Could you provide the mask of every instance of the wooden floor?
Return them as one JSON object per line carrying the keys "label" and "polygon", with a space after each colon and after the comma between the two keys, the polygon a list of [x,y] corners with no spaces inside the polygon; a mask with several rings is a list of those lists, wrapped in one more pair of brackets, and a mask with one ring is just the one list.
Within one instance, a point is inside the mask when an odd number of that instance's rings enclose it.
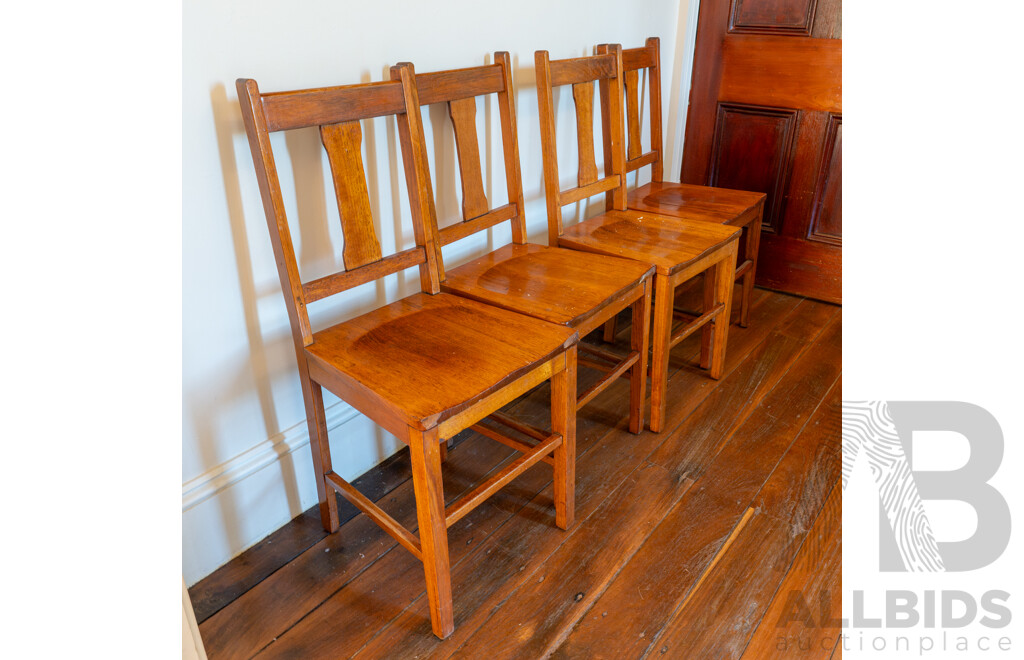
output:
{"label": "wooden floor", "polygon": [[[550,465],[537,465],[449,530],[456,629],[448,641],[438,641],[430,632],[421,564],[370,521],[342,502],[343,524],[338,534],[324,535],[313,508],[189,590],[209,658],[626,658],[841,657],[835,622],[841,610],[841,489],[840,484],[841,312],[839,307],[756,289],[749,328],[731,327],[725,376],[716,382],[692,366],[700,351],[695,337],[673,350],[666,432],[634,436],[627,431],[628,382],[622,379],[579,412],[575,526],[567,532],[554,527]],[[450,502],[517,454],[505,446],[472,433],[460,435],[445,467],[445,497]],[[357,486],[412,530],[415,514],[407,452],[402,452],[358,480]],[[508,410],[539,425],[547,423],[548,392],[544,385],[510,405]],[[582,368],[581,379],[598,377]],[[628,346],[627,330],[617,344]]]}

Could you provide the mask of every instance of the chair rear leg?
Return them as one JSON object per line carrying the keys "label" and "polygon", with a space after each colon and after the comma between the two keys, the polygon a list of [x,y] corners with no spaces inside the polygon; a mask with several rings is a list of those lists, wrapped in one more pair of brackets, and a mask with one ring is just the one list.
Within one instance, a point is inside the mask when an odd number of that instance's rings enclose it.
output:
{"label": "chair rear leg", "polygon": [[440,446],[436,428],[425,432],[410,428],[410,451],[422,560],[424,568],[431,623],[434,634],[441,639],[448,637],[454,630],[453,608],[446,522],[441,471]]}
{"label": "chair rear leg", "polygon": [[565,369],[551,376],[551,402],[552,430],[562,435],[563,441],[554,452],[554,501],[556,512],[556,526],[562,529],[567,529],[574,523],[575,495],[575,457],[577,354],[577,348],[574,344],[565,354]]}
{"label": "chair rear leg", "polygon": [[747,227],[747,241],[745,247],[746,258],[751,260],[751,268],[744,274],[741,307],[741,312],[739,326],[748,328],[749,320],[749,314],[755,281],[758,259],[759,244],[761,231],[762,214],[760,211]]}
{"label": "chair rear leg", "polygon": [[704,328],[710,327],[713,334],[709,369],[711,378],[718,379],[723,375],[734,287],[734,276],[737,250],[735,241],[724,258],[714,266],[716,287],[713,292],[713,304],[724,304],[723,311]]}
{"label": "chair rear leg", "polygon": [[617,315],[609,319],[603,326],[603,341],[607,343],[614,343],[617,332]]}
{"label": "chair rear leg", "polygon": [[630,370],[630,432],[637,434],[643,430],[649,344],[652,290],[653,280],[649,278],[644,283],[644,295],[632,304],[631,339],[630,350],[639,352],[639,358]]}
{"label": "chair rear leg", "polygon": [[329,533],[337,531],[340,526],[336,493],[326,480],[326,475],[332,471],[332,465],[326,423],[322,390],[321,386],[310,379],[307,373],[299,373],[303,386],[308,428],[319,502],[320,515],[323,528]]}
{"label": "chair rear leg", "polygon": [[667,379],[673,315],[674,289],[669,276],[658,273],[654,279],[654,300],[652,316],[653,331],[651,365],[651,407],[650,430],[656,433],[661,431],[665,420]]}
{"label": "chair rear leg", "polygon": [[[718,265],[722,262],[720,261],[703,272],[703,306],[702,311],[705,313],[714,307],[717,296],[717,291],[720,285]],[[701,346],[700,365],[703,370],[711,367],[716,328],[718,319],[716,318],[702,327],[701,332]],[[734,285],[734,271],[727,276],[730,286]],[[731,310],[726,308],[725,313],[726,320],[731,317]]]}

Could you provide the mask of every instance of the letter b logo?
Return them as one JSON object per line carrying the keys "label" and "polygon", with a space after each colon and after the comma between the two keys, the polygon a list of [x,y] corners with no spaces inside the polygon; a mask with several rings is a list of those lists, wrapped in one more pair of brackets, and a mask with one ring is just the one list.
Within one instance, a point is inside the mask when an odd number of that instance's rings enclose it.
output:
{"label": "letter b logo", "polygon": [[[880,569],[884,571],[968,571],[984,567],[998,558],[1006,548],[1010,537],[1011,519],[1006,501],[998,491],[987,483],[999,467],[1003,454],[1003,435],[998,423],[992,415],[979,406],[962,402],[893,401],[889,402],[843,402],[843,479],[845,488],[857,456],[863,451],[866,455],[880,493]],[[959,469],[948,471],[912,471],[913,435],[914,431],[950,431],[962,435],[969,443],[970,453],[967,463]],[[942,542],[936,540],[923,505],[924,500],[953,500],[965,502],[975,510],[978,522],[974,535],[962,541]]]}

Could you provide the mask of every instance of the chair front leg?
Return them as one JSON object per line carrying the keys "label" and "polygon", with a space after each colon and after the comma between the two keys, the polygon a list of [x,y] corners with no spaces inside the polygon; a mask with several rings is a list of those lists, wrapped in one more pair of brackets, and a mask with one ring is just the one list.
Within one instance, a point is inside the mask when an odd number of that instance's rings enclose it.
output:
{"label": "chair front leg", "polygon": [[428,431],[421,431],[410,428],[410,451],[422,560],[424,568],[432,629],[435,635],[443,640],[454,631],[453,608],[446,522],[441,471],[441,452],[436,428]]}
{"label": "chair front leg", "polygon": [[656,433],[662,430],[666,412],[667,380],[673,316],[674,290],[670,277],[666,274],[656,273],[654,280],[654,302],[652,315],[653,332],[651,364],[651,409],[650,430]]}
{"label": "chair front leg", "polygon": [[631,341],[631,351],[639,352],[639,357],[636,363],[630,368],[630,432],[637,434],[643,430],[647,375],[649,341],[653,279],[649,277],[644,283],[644,295],[632,304]]}
{"label": "chair front leg", "polygon": [[577,357],[577,346],[573,345],[565,354],[565,368],[551,377],[551,404],[552,430],[562,435],[563,441],[554,451],[554,501],[556,512],[556,526],[564,530],[569,528],[574,522],[575,496],[575,457]]}
{"label": "chair front leg", "polygon": [[[724,371],[724,367],[734,288],[734,276],[737,251],[737,244],[734,240],[724,256],[709,272],[716,273],[712,279],[715,284],[711,292],[711,305],[723,304],[723,310],[709,323],[704,328],[704,338],[708,338],[710,343],[710,362],[707,366],[710,372],[710,376],[715,379],[720,379]],[[702,343],[702,367],[704,357]]]}

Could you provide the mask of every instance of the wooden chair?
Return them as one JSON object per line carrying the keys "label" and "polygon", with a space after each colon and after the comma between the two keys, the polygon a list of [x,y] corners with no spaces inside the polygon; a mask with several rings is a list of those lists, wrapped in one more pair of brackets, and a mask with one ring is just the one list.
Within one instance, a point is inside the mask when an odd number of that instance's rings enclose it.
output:
{"label": "wooden chair", "polygon": [[[419,234],[433,238],[436,249],[507,220],[511,223],[513,243],[456,268],[446,270],[441,252],[437,253],[442,290],[575,329],[581,338],[598,328],[621,311],[631,307],[634,330],[629,353],[624,358],[581,341],[579,363],[608,373],[601,380],[577,396],[577,409],[583,407],[616,379],[623,376],[631,378],[630,430],[636,434],[643,430],[650,310],[653,266],[627,259],[527,243],[527,236],[509,53],[497,52],[494,65],[414,75],[420,106],[445,103],[454,132],[462,193],[462,221],[439,230],[433,195],[429,195],[429,223]],[[496,94],[499,109],[508,203],[493,210],[484,192],[475,116],[477,97]],[[416,154],[409,140],[403,140],[404,158],[420,158],[427,172],[427,155],[423,147]],[[411,63],[392,68],[392,79],[399,79],[403,68],[413,72]],[[421,115],[414,113],[411,123],[421,125]],[[546,435],[534,428],[529,433],[536,438]],[[491,430],[482,426],[473,428],[486,434]]]}
{"label": "wooden chair", "polygon": [[[652,181],[629,192],[626,201],[627,208],[664,215],[741,227],[747,236],[741,242],[735,279],[742,280],[739,325],[747,327],[756,271],[763,208],[766,194],[663,181],[663,159],[660,52],[660,39],[648,38],[644,47],[622,50],[627,145],[625,172],[630,173],[648,165],[652,165]],[[651,151],[643,152],[641,134],[640,73],[647,70],[647,84]],[[610,45],[597,46],[597,53],[610,53]],[[607,127],[605,127],[606,159],[608,142]]]}
{"label": "wooden chair", "polygon": [[[418,234],[416,247],[383,257],[371,214],[361,154],[361,119],[397,114],[402,135],[416,143],[420,138],[407,119],[419,111],[413,86],[399,81],[266,94],[261,94],[255,81],[242,79],[236,84],[291,323],[308,422],[323,526],[331,533],[339,528],[335,491],[349,500],[423,562],[433,632],[444,639],[454,628],[446,529],[528,468],[542,460],[553,464],[556,524],[565,530],[574,520],[576,333],[571,329],[442,292],[432,236]],[[330,163],[344,238],[343,271],[304,283],[301,279],[290,235],[270,137],[270,132],[317,126]],[[322,398],[324,386],[409,445],[418,523],[418,538],[332,470]],[[441,466],[445,440],[490,414],[548,378],[551,382],[552,430],[508,466],[447,507],[442,489]],[[421,292],[316,332],[310,328],[307,304],[413,266],[419,266]],[[404,161],[413,215],[425,213],[429,190],[418,162]],[[413,224],[417,233],[423,219]]]}
{"label": "wooden chair", "polygon": [[[565,60],[550,60],[547,51],[537,51],[535,59],[550,245],[630,258],[656,267],[652,317],[653,331],[651,366],[651,431],[660,432],[665,418],[665,395],[670,349],[698,329],[703,329],[701,363],[714,379],[721,376],[726,347],[739,229],[734,227],[626,210],[625,162],[621,100],[622,76],[621,48],[613,46],[610,53]],[[577,186],[561,191],[557,158],[553,88],[571,85],[576,112],[579,161]],[[704,272],[707,284],[704,311],[695,319],[685,318],[682,327],[673,334],[674,304],[676,286]],[[603,125],[610,127],[604,177],[599,179],[594,155],[593,110],[593,81],[599,82]],[[569,227],[563,227],[562,207],[605,192],[609,210]]]}

